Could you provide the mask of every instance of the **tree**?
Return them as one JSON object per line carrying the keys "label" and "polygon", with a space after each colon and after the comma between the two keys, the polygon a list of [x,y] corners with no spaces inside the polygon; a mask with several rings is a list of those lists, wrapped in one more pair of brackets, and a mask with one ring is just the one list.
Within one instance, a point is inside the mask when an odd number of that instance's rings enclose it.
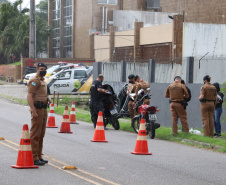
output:
{"label": "tree", "polygon": [[0,5],[4,3],[8,3],[8,1],[6,0],[0,0]]}
{"label": "tree", "polygon": [[39,16],[39,17],[47,22],[48,22],[48,0],[43,0],[37,5],[36,6],[36,15]]}
{"label": "tree", "polygon": [[[28,15],[29,9],[24,9],[20,12],[17,7],[22,3],[22,0],[17,0],[14,4],[8,3],[3,4],[0,8],[0,63],[8,63],[12,58],[12,56],[16,56],[16,61],[18,61],[21,53],[23,57],[29,57],[29,34],[30,16]],[[37,42],[36,44],[37,48],[37,52],[42,52],[44,47],[45,49],[48,41],[48,37],[51,33],[51,29],[46,21],[42,19],[37,16],[36,21],[36,26],[37,30],[36,33],[37,37]]]}

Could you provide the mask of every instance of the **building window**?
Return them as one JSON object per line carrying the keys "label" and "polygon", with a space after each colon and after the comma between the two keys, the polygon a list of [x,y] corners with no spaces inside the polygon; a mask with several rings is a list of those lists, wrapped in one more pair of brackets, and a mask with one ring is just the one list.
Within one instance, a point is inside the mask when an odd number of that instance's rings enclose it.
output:
{"label": "building window", "polygon": [[147,8],[150,9],[159,9],[160,7],[160,0],[147,0]]}
{"label": "building window", "polygon": [[118,5],[118,0],[98,0],[98,4],[105,4],[114,5]]}
{"label": "building window", "polygon": [[64,26],[63,33],[64,37],[63,44],[64,42],[63,47],[64,47],[63,52],[63,56],[67,58],[71,58],[72,56],[71,47],[72,49],[72,41],[71,43],[72,37],[72,0],[66,0],[64,4]]}
{"label": "building window", "polygon": [[52,19],[53,23],[53,48],[54,58],[60,58],[60,0],[53,0],[53,21]]}

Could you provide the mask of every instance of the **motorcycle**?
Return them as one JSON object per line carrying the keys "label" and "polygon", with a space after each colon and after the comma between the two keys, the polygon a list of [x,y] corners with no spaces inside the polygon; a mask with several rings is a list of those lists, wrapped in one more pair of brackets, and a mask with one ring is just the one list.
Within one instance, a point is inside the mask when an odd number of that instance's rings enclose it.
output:
{"label": "motorcycle", "polygon": [[156,123],[157,119],[157,117],[156,113],[160,111],[159,110],[156,106],[151,106],[144,104],[144,100],[147,99],[151,99],[150,95],[147,93],[142,89],[138,91],[137,97],[137,101],[134,108],[139,114],[140,115],[136,115],[132,120],[132,126],[135,132],[138,133],[139,131],[140,123],[141,119],[145,119],[146,133],[149,134],[150,138],[153,139],[154,139],[155,135],[155,130],[160,127],[160,123]]}
{"label": "motorcycle", "polygon": [[109,91],[108,92],[107,94],[103,94],[102,100],[104,107],[103,119],[105,127],[107,124],[111,124],[115,130],[119,130],[120,128],[120,127],[118,119],[118,112],[116,108],[117,100],[117,96],[114,92],[113,88],[110,85],[106,84],[102,86],[104,90],[105,89]]}

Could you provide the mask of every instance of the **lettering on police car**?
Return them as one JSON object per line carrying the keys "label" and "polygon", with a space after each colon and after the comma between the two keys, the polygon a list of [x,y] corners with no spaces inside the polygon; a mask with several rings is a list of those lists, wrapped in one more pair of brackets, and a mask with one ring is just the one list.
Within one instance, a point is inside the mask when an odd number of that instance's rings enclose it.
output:
{"label": "lettering on police car", "polygon": [[54,84],[54,87],[69,87],[69,84]]}

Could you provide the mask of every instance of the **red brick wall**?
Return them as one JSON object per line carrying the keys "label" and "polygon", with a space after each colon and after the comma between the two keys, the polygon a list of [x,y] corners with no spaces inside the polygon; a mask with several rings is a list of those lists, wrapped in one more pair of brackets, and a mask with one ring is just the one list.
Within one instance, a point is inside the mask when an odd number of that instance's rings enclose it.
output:
{"label": "red brick wall", "polygon": [[12,81],[16,83],[18,79],[21,79],[21,65],[3,65],[1,66],[0,67],[0,76],[4,76],[6,80],[7,79],[9,78],[7,77],[10,77],[14,80]]}

